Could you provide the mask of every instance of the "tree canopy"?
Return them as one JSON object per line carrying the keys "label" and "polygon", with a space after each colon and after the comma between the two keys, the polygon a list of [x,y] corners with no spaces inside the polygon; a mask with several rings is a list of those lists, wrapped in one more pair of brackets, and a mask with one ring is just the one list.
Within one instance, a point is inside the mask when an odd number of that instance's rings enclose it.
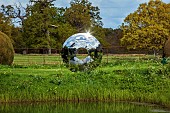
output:
{"label": "tree canopy", "polygon": [[29,10],[30,14],[25,20],[23,24],[23,37],[26,43],[26,47],[33,48],[49,48],[54,47],[55,43],[56,45],[55,38],[51,36],[50,37],[50,32],[51,32],[49,27],[52,25],[57,26],[55,20],[57,14],[56,13],[56,8],[54,7],[53,6],[52,2],[55,1],[43,0],[45,1],[34,0],[30,1],[33,2],[33,5],[29,6]]}
{"label": "tree canopy", "polygon": [[[72,35],[78,32],[84,32],[88,30],[88,29],[92,29],[96,32],[98,32],[96,30],[100,28],[103,24],[101,20],[99,9],[98,7],[94,7],[88,0],[72,0],[70,3],[70,7],[68,8],[59,7],[55,7],[53,3],[53,2],[57,0],[30,0],[26,7],[23,7],[21,3],[12,5],[6,5],[8,6],[3,5],[1,6],[0,15],[0,19],[1,23],[0,30],[7,34],[13,41],[14,47],[17,48],[61,48],[62,45],[67,38]],[[103,42],[102,38],[106,35],[104,35],[100,33],[100,35],[96,33],[98,38],[99,37]],[[20,26],[15,27],[13,26],[16,24]]]}
{"label": "tree canopy", "polygon": [[162,49],[163,46],[165,42],[170,34],[170,4],[163,3],[161,0],[151,0],[147,3],[145,3],[141,4],[135,12],[130,14],[125,18],[124,23],[122,26],[122,28],[124,35],[122,39],[121,40],[122,44],[127,46],[127,48],[132,49],[143,49],[143,48],[147,49],[151,49],[155,50]]}
{"label": "tree canopy", "polygon": [[100,14],[99,10],[101,10],[97,7],[91,5],[93,4],[91,3],[87,0],[72,0],[70,3],[71,7],[66,9],[66,11],[64,15],[67,22],[68,21],[72,26],[77,28],[78,32],[82,32],[82,31],[91,27],[98,26],[102,26],[103,24],[101,20]]}
{"label": "tree canopy", "polygon": [[[120,42],[128,48],[131,49],[147,49],[158,50],[162,48],[170,34],[170,4],[163,3],[161,0],[151,0],[147,3],[140,4],[136,11],[128,15],[125,19],[120,29],[103,28],[102,18],[100,16],[100,10],[97,6],[93,6],[92,3],[87,0],[71,0],[70,6],[65,8],[61,7],[56,7],[53,2],[58,0],[30,0],[26,7],[23,7],[22,4],[9,5],[7,6],[2,5],[0,9],[0,30],[9,36],[12,40],[13,44],[15,48],[44,48],[48,49],[55,48],[61,48],[65,40],[69,37],[76,33],[81,32],[85,32],[90,31],[92,35],[96,37],[100,41],[103,46],[119,46]],[[15,23],[20,22],[19,26],[15,26],[14,22]]]}
{"label": "tree canopy", "polygon": [[6,34],[10,37],[11,37],[11,30],[12,24],[11,23],[11,19],[6,17],[5,16],[3,13],[0,13],[0,31],[4,32]]}

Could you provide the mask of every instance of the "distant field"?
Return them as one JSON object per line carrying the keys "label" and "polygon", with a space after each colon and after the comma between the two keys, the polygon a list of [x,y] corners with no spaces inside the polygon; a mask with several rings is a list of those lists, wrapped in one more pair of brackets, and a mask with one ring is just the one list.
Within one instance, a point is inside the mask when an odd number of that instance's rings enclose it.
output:
{"label": "distant field", "polygon": [[62,63],[62,59],[60,55],[56,54],[57,55],[42,55],[44,54],[40,55],[36,54],[24,55],[16,54],[14,58],[14,64],[23,65],[27,65],[42,64],[58,64]]}
{"label": "distant field", "polygon": [[[22,55],[16,54],[14,58],[14,61],[13,66],[8,68],[6,65],[4,69],[3,67],[1,70],[1,72],[10,72],[16,74],[29,75],[27,74],[36,75],[51,75],[55,74],[59,72],[64,73],[62,72],[69,73],[70,71],[70,70],[64,66],[61,56],[57,54],[55,55],[36,55],[38,54]],[[103,57],[101,65],[94,70],[101,70],[109,72],[111,72],[114,70],[129,70],[133,69],[137,70],[146,69],[151,66],[156,66],[156,67],[161,65],[161,60],[159,57],[155,57],[146,55],[113,55],[109,54],[111,55],[103,55]],[[83,55],[79,55],[78,58],[81,58],[79,59],[86,57]]]}

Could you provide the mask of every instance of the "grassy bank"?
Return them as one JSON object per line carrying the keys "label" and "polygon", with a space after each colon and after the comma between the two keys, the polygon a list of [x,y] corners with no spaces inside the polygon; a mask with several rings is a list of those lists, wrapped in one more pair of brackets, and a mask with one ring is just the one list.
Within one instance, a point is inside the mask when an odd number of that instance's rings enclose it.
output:
{"label": "grassy bank", "polygon": [[105,59],[99,67],[90,72],[71,72],[62,64],[47,64],[49,65],[25,64],[26,65],[17,64],[17,60],[20,61],[18,57],[22,58],[21,56],[17,57],[13,66],[0,66],[0,102],[25,102],[48,101],[126,101],[145,102],[154,103],[170,107],[170,65],[168,64],[163,66],[160,62],[161,59],[157,58],[153,58],[148,56],[141,57],[137,56],[130,57],[120,56],[112,56],[107,64]]}

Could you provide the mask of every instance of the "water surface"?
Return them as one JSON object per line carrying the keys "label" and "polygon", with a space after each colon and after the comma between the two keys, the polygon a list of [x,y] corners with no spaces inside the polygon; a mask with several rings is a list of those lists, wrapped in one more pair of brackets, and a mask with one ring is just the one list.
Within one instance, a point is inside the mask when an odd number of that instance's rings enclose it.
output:
{"label": "water surface", "polygon": [[151,105],[142,104],[126,103],[119,102],[113,103],[95,103],[97,102],[90,103],[83,102],[79,103],[33,103],[27,103],[19,104],[15,103],[11,104],[0,104],[0,113],[156,113],[163,112],[170,113],[170,112],[162,109],[162,108]]}

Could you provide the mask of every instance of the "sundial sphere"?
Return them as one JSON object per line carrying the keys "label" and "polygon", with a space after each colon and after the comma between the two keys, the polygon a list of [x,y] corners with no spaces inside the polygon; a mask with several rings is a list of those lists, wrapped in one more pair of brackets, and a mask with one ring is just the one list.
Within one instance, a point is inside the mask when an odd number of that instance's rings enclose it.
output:
{"label": "sundial sphere", "polygon": [[[63,62],[67,64],[71,71],[83,71],[88,69],[93,68],[99,65],[102,59],[102,48],[100,42],[93,36],[89,33],[78,33],[71,36],[64,42],[62,50],[62,54]],[[81,60],[82,59],[77,58],[76,53],[77,55],[77,50],[81,48],[86,49],[88,54],[89,55],[85,58]]]}

